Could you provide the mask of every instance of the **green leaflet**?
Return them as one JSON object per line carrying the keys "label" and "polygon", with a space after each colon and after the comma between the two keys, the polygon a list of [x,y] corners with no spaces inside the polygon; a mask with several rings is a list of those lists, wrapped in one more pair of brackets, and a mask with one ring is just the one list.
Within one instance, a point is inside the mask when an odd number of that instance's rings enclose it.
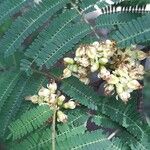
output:
{"label": "green leaflet", "polygon": [[[36,132],[31,135],[23,140],[22,142],[14,147],[14,149],[19,150],[23,147],[26,147],[23,149],[28,150],[36,150],[37,148],[40,149],[51,149],[51,140],[52,142],[51,135],[51,130],[48,126],[45,130],[45,128],[39,131],[37,129]],[[62,124],[62,123],[58,125],[59,131],[56,137],[57,142],[66,140],[67,139],[70,137],[77,135],[84,134],[84,133],[86,129],[85,123],[87,119],[88,118],[83,115],[83,113],[81,117],[78,116],[79,114],[78,110],[77,113],[76,111],[73,119],[72,117],[68,120],[67,124]],[[80,121],[80,124],[76,125],[76,121]],[[84,116],[84,120],[83,118]],[[82,117],[82,121],[81,119]]]}
{"label": "green leaflet", "polygon": [[67,0],[54,0],[48,1],[50,0],[44,0],[42,4],[31,9],[31,10],[21,17],[20,17],[13,23],[11,27],[0,42],[0,46],[3,51],[5,54],[5,56],[9,56],[13,54],[21,45],[25,38],[33,32],[45,22],[56,12],[64,6],[67,2]]}
{"label": "green leaflet", "polygon": [[51,117],[52,113],[52,112],[49,107],[50,106],[44,105],[42,106],[38,106],[35,108],[33,108],[28,111],[22,115],[20,119],[18,119],[14,122],[9,125],[10,133],[12,133],[8,137],[13,136],[13,140],[20,138],[27,134],[31,132],[35,129],[39,128],[40,126],[44,125],[44,124],[48,119],[49,118]]}
{"label": "green leaflet", "polygon": [[79,17],[79,14],[74,10],[68,10],[70,11],[65,11],[65,12],[61,14],[55,19],[53,21],[47,29],[40,33],[38,37],[27,50],[25,53],[26,56],[33,59],[31,62],[29,60],[23,59],[21,65],[21,69],[29,74],[30,74],[31,64],[32,66],[34,62],[38,60],[37,59],[42,52],[41,51],[46,47],[48,47],[47,44],[53,42],[53,39],[55,39],[55,37],[59,36],[60,33],[64,30],[65,30],[70,27],[74,20],[78,18],[76,17]]}
{"label": "green leaflet", "polygon": [[119,25],[119,30],[115,32],[112,36],[112,39],[116,40],[118,45],[121,47],[126,47],[131,45],[132,44],[138,44],[146,42],[150,40],[150,29],[149,25],[150,21],[150,15],[148,14],[146,15],[145,15],[141,17],[140,17],[135,20],[130,21],[125,24],[121,25]]}
{"label": "green leaflet", "polygon": [[21,9],[23,5],[24,6],[27,2],[29,0],[6,0],[0,4],[0,11],[1,9],[0,14],[0,25],[2,24],[8,19]]}
{"label": "green leaflet", "polygon": [[[120,101],[115,100],[113,97],[106,97],[100,96],[97,94],[91,89],[79,81],[77,78],[72,77],[63,81],[61,88],[62,91],[74,99],[79,99],[79,102],[83,105],[88,107],[89,108],[94,109],[96,108],[99,112],[108,116],[114,121],[119,123],[122,126],[126,128],[128,132],[129,132],[139,140],[140,140],[140,143],[146,148],[144,149],[148,149],[147,145],[149,145],[148,142],[149,135],[146,130],[145,128],[145,124],[143,124],[140,120],[140,116],[135,110],[135,104],[130,103],[126,106],[125,104]],[[144,146],[142,143],[142,140],[146,141],[147,139],[148,144]]]}
{"label": "green leaflet", "polygon": [[61,90],[68,95],[78,102],[85,106],[86,106],[91,109],[93,110],[97,110],[97,106],[94,101],[93,101],[91,96],[92,94],[90,90],[91,89],[87,87],[79,81],[78,80],[77,78],[70,78],[65,80],[64,80],[62,85],[61,86]]}
{"label": "green leaflet", "polygon": [[17,83],[13,89],[9,97],[8,97],[0,114],[0,120],[4,123],[0,124],[0,137],[3,137],[5,134],[7,130],[8,126],[11,122],[17,118],[19,118],[23,111],[24,113],[25,111],[26,106],[29,106],[31,103],[27,101],[25,101],[25,97],[29,95],[35,94],[36,89],[38,92],[39,88],[43,85],[43,80],[45,80],[45,78],[37,75],[36,73],[36,76],[34,75],[30,77],[26,77],[23,75],[22,75]]}
{"label": "green leaflet", "polygon": [[4,104],[6,101],[8,97],[11,93],[13,89],[16,85],[21,75],[21,74],[20,72],[16,72],[10,71],[8,72],[2,73],[2,75],[0,81],[0,90],[1,88],[0,93],[0,112],[3,108]]}

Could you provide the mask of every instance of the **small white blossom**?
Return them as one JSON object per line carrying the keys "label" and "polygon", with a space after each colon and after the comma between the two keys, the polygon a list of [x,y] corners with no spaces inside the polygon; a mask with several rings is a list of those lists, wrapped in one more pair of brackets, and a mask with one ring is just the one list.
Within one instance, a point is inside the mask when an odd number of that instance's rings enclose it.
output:
{"label": "small white blossom", "polygon": [[96,48],[91,46],[89,46],[86,51],[87,56],[92,59],[94,59],[96,55]]}
{"label": "small white blossom", "polygon": [[51,93],[55,93],[57,89],[57,84],[55,82],[51,82],[53,83],[47,84],[47,88],[49,89]]}
{"label": "small white blossom", "polygon": [[72,72],[67,68],[63,70],[63,78],[67,78],[71,76]]}
{"label": "small white blossom", "polygon": [[91,72],[94,72],[98,70],[99,68],[99,64],[100,63],[96,62],[92,64],[91,68]]}
{"label": "small white blossom", "polygon": [[57,103],[60,107],[62,105],[65,100],[65,97],[66,96],[62,95],[58,97]]}
{"label": "small white blossom", "polygon": [[41,96],[48,97],[50,94],[50,90],[46,88],[43,87],[39,90],[38,95]]}
{"label": "small white blossom", "polygon": [[73,101],[69,101],[67,102],[62,106],[66,109],[75,109],[76,105],[77,104]]}
{"label": "small white blossom", "polygon": [[57,112],[57,121],[59,122],[63,122],[63,123],[67,122],[68,117],[66,117],[68,116],[61,111],[59,109]]}
{"label": "small white blossom", "polygon": [[66,57],[65,59],[64,57],[64,62],[68,64],[74,64],[74,60],[72,58]]}
{"label": "small white blossom", "polygon": [[30,100],[31,102],[35,104],[36,103],[38,103],[38,99],[39,99],[38,95],[32,95],[34,96],[29,96],[25,97],[26,100]]}

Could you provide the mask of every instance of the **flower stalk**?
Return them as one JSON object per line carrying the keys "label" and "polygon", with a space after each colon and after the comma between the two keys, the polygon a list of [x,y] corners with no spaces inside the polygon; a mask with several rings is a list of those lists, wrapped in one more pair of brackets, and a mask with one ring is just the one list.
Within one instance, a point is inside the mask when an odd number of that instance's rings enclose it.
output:
{"label": "flower stalk", "polygon": [[57,108],[55,107],[53,111],[53,115],[52,126],[52,150],[56,150],[56,118]]}

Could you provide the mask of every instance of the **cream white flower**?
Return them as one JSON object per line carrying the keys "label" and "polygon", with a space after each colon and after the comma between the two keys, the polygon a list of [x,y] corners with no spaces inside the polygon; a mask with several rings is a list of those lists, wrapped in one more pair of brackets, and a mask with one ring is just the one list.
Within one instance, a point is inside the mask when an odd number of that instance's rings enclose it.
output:
{"label": "cream white flower", "polygon": [[67,78],[71,76],[72,74],[71,70],[70,70],[67,68],[63,70],[63,78]]}
{"label": "cream white flower", "polygon": [[86,51],[84,46],[80,46],[76,51],[75,55],[78,57],[84,56],[85,55],[85,51]]}
{"label": "cream white flower", "polygon": [[105,96],[106,95],[114,94],[111,92],[113,92],[115,88],[114,89],[114,85],[109,84],[111,85],[105,84],[104,89]]}
{"label": "cream white flower", "polygon": [[95,41],[95,43],[94,41],[92,45],[96,48],[99,48],[100,45],[99,42]]}
{"label": "cream white flower", "polygon": [[100,74],[99,72],[98,77],[104,79],[105,80],[109,78],[110,77],[110,73],[103,65],[100,70]]}
{"label": "cream white flower", "polygon": [[80,81],[87,85],[87,84],[91,83],[90,82],[89,78],[85,77],[84,78],[80,78]]}
{"label": "cream white flower", "polygon": [[142,87],[138,81],[136,80],[132,80],[128,82],[127,85],[128,87],[134,90],[136,90],[142,88]]}
{"label": "cream white flower", "polygon": [[107,63],[108,63],[108,59],[106,58],[100,58],[99,61],[99,63],[103,65]]}
{"label": "cream white flower", "polygon": [[88,67],[90,64],[89,60],[87,59],[89,58],[84,57],[82,58],[81,58],[79,62],[80,62],[80,65],[84,67]]}
{"label": "cream white flower", "polygon": [[116,90],[118,94],[119,94],[123,93],[124,89],[124,86],[122,84],[118,83],[117,85],[116,83]]}
{"label": "cream white flower", "polygon": [[57,103],[60,107],[62,105],[65,100],[65,97],[66,96],[62,95],[58,97]]}
{"label": "cream white flower", "polygon": [[114,43],[112,41],[107,39],[105,43],[107,44],[105,45],[112,45]]}
{"label": "cream white flower", "polygon": [[68,116],[61,111],[59,109],[57,112],[57,121],[59,122],[63,122],[63,123],[67,122],[68,117],[66,117]]}
{"label": "cream white flower", "polygon": [[49,100],[50,104],[56,104],[57,100],[57,95],[55,94],[51,94],[49,99],[51,100]]}
{"label": "cream white flower", "polygon": [[98,70],[99,68],[99,64],[100,63],[96,62],[92,64],[91,68],[91,72],[94,72]]}
{"label": "cream white flower", "polygon": [[50,90],[46,88],[43,87],[39,90],[38,95],[41,96],[48,97],[50,94]]}
{"label": "cream white flower", "polygon": [[70,71],[75,72],[79,71],[78,70],[78,66],[75,64],[73,65],[68,65],[68,67],[67,67]]}
{"label": "cream white flower", "polygon": [[51,93],[55,93],[57,89],[57,84],[55,82],[51,82],[53,83],[47,84],[47,88],[49,89]]}
{"label": "cream white flower", "polygon": [[130,93],[126,92],[123,92],[117,95],[121,98],[119,99],[123,100],[125,103],[129,100],[130,96]]}
{"label": "cream white flower", "polygon": [[32,95],[34,96],[29,96],[25,97],[25,100],[29,100],[33,103],[36,104],[34,103],[38,103],[39,96],[37,95]]}
{"label": "cream white flower", "polygon": [[87,72],[86,68],[80,67],[78,69],[78,73],[83,76],[83,75],[86,76],[87,76]]}
{"label": "cream white flower", "polygon": [[111,74],[107,80],[107,83],[110,84],[117,84],[119,82],[119,78],[112,74]]}
{"label": "cream white flower", "polygon": [[139,50],[137,50],[136,54],[137,52],[137,58],[140,60],[144,60],[147,56],[148,55],[144,52]]}
{"label": "cream white flower", "polygon": [[62,106],[66,109],[75,109],[76,105],[77,104],[73,101],[69,101],[67,102]]}
{"label": "cream white flower", "polygon": [[72,58],[66,57],[65,59],[64,57],[64,62],[67,64],[74,64],[74,60]]}
{"label": "cream white flower", "polygon": [[94,59],[96,56],[96,48],[92,46],[89,46],[86,51],[87,56],[92,59]]}

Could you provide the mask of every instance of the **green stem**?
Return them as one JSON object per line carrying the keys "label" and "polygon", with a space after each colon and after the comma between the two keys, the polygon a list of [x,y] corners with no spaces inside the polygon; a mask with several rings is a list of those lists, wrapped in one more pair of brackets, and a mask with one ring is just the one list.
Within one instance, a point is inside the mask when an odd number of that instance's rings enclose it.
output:
{"label": "green stem", "polygon": [[55,147],[56,141],[56,128],[55,130],[56,126],[56,115],[57,111],[55,107],[54,109],[53,117],[52,126],[52,150],[56,150],[56,145]]}

